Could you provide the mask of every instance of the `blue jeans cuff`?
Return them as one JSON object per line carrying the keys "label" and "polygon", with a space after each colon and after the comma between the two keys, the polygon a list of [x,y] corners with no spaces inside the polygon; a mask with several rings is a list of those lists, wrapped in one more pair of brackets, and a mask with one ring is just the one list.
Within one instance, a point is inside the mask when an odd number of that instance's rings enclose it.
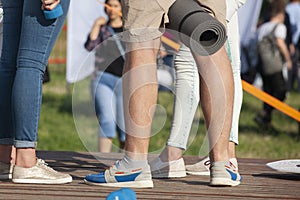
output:
{"label": "blue jeans cuff", "polygon": [[37,144],[36,140],[35,142],[31,141],[25,141],[15,140],[14,142],[14,146],[17,148],[36,148]]}

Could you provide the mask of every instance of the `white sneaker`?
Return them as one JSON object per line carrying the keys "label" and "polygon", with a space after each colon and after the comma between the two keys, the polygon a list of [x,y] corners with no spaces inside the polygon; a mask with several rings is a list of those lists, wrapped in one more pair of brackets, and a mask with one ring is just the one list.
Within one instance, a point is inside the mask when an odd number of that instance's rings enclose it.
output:
{"label": "white sneaker", "polygon": [[181,158],[177,160],[166,162],[162,162],[158,156],[157,158],[153,160],[150,164],[152,176],[154,178],[178,178],[185,177],[186,175],[185,165],[184,162],[183,158]]}
{"label": "white sneaker", "polygon": [[222,161],[218,162],[215,162],[211,164],[211,168],[210,169],[211,173],[210,180],[210,185],[213,186],[235,186],[239,185],[242,179],[241,175],[239,174],[237,169],[235,165],[234,167],[233,164],[231,161],[227,162]]}
{"label": "white sneaker", "polygon": [[56,171],[47,165],[44,160],[40,159],[37,159],[37,161],[36,165],[30,168],[25,168],[17,166],[14,166],[13,174],[12,178],[12,182],[17,183],[27,183],[46,184],[61,184],[68,183],[72,182],[72,178],[70,175],[61,173]]}
{"label": "white sneaker", "polygon": [[209,157],[207,157],[198,162],[192,165],[188,165],[184,166],[186,167],[186,173],[192,175],[208,175],[206,176],[210,175],[210,161]]}
{"label": "white sneaker", "polygon": [[1,162],[0,163],[0,180],[8,180],[12,179],[13,164],[12,166],[12,164],[8,164]]}
{"label": "white sneaker", "polygon": [[230,158],[229,160],[231,167],[233,167],[237,172],[238,170],[238,163],[236,158]]}

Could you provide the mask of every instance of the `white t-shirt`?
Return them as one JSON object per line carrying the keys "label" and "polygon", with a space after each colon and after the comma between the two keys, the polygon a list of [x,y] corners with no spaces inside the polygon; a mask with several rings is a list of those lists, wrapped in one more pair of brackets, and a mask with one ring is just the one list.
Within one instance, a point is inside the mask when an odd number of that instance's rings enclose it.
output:
{"label": "white t-shirt", "polygon": [[[257,32],[258,41],[261,41],[263,37],[269,34],[274,28],[276,24],[276,23],[271,22],[267,22],[263,24],[259,27],[259,28]],[[285,40],[287,34],[287,30],[285,25],[283,23],[279,23],[275,30],[274,34],[276,38],[280,38],[284,40]]]}

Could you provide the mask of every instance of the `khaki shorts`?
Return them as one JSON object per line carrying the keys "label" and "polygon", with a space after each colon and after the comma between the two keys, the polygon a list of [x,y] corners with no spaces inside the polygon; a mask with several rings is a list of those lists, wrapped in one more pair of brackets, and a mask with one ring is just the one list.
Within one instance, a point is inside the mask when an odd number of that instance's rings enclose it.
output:
{"label": "khaki shorts", "polygon": [[[163,34],[164,30],[163,31],[164,26],[169,20],[167,15],[169,8],[176,0],[122,0],[123,15],[123,19],[124,31],[125,40],[132,42],[142,42],[151,40],[155,39],[159,37]],[[225,0],[198,0],[200,4],[226,27],[226,4]]]}

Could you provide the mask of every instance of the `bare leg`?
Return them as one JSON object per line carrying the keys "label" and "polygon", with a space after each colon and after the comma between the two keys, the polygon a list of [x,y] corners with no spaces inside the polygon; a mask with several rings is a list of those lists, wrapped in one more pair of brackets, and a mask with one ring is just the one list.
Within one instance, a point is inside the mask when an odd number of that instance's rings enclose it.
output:
{"label": "bare leg", "polygon": [[98,138],[98,151],[100,152],[107,153],[111,152],[112,140],[113,139],[109,138],[101,137],[102,138]]}
{"label": "bare leg", "polygon": [[228,152],[229,158],[236,158],[235,148],[236,144],[233,142],[229,142],[229,149],[228,147],[229,151]]}
{"label": "bare leg", "polygon": [[201,104],[203,111],[209,136],[210,148],[210,158],[212,162],[217,161],[228,161],[229,158],[228,153],[228,144],[231,127],[233,107],[233,97],[234,95],[232,69],[225,49],[224,47],[213,55],[204,57],[198,55],[194,55],[201,76],[200,87]]}
{"label": "bare leg", "polygon": [[147,159],[151,128],[152,119],[154,114],[157,98],[158,89],[157,88],[156,61],[158,50],[160,43],[160,39],[158,38],[153,41],[140,43],[133,43],[127,44],[127,48],[129,51],[126,55],[125,69],[123,75],[123,94],[126,135],[126,139],[125,150],[127,155],[134,160],[145,160]]}

